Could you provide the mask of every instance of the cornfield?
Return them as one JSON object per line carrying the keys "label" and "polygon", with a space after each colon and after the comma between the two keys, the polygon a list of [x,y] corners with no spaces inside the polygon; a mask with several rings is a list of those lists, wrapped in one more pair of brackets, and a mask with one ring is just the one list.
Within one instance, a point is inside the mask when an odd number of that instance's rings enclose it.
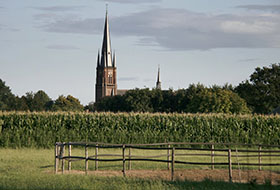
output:
{"label": "cornfield", "polygon": [[0,112],[0,147],[33,147],[48,148],[53,147],[55,142],[66,142],[70,141],[118,143],[143,143],[168,142],[205,142],[228,143],[246,143],[280,145],[280,116],[248,115],[203,114],[171,114],[131,113],[86,113],[46,112],[35,113],[23,112]]}

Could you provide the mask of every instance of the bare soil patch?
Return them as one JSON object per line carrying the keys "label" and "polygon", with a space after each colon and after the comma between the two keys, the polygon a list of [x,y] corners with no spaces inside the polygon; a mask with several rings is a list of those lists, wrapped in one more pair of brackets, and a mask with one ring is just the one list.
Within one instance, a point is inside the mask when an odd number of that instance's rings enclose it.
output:
{"label": "bare soil patch", "polygon": [[[197,169],[193,170],[191,169],[185,170],[181,170],[177,169],[174,174],[175,179],[180,180],[197,181],[201,181],[207,179],[215,181],[229,181],[229,175],[228,170],[222,170],[218,169],[212,170],[201,170]],[[243,171],[233,170],[233,182],[247,183],[251,182],[261,184],[265,183],[269,181],[275,185],[280,185],[280,172],[262,171],[255,170],[251,170]],[[125,176],[135,178],[154,179],[171,180],[171,171],[165,170],[127,170]],[[104,170],[98,171],[88,171],[88,175],[104,176],[107,177],[123,176],[122,171]],[[69,172],[65,170],[64,174],[86,174],[82,171],[73,170]]]}

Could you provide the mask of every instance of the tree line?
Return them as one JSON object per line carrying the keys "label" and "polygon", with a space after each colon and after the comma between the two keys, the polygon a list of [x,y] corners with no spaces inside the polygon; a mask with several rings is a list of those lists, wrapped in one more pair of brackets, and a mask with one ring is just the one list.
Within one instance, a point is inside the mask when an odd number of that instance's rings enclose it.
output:
{"label": "tree line", "polygon": [[8,86],[6,86],[4,81],[0,79],[0,110],[5,111],[83,111],[84,107],[83,106],[78,99],[70,95],[66,96],[66,97],[62,95],[57,98],[56,100],[52,100],[43,90],[40,90],[35,93],[31,92],[28,92],[24,95],[20,97],[13,94]]}
{"label": "tree line", "polygon": [[207,113],[248,113],[269,114],[275,109],[280,106],[280,63],[261,68],[257,67],[251,76],[249,80],[245,80],[235,87],[227,84],[222,87],[215,85],[211,87],[207,87],[201,84],[192,84],[186,89],[180,89],[176,91],[171,90],[143,89],[136,89],[127,91],[125,95],[121,96],[106,97],[102,99],[94,105],[94,109],[98,111],[111,111],[116,112],[121,111],[128,112],[132,111],[137,112],[162,112]]}
{"label": "tree line", "polygon": [[263,68],[257,67],[251,75],[249,80],[245,80],[235,87],[231,85],[217,86],[207,87],[201,84],[191,84],[188,88],[175,91],[171,89],[167,90],[161,90],[155,89],[149,90],[149,88],[128,90],[123,96],[118,95],[110,97],[104,97],[99,102],[91,103],[84,107],[77,98],[70,95],[66,96],[61,95],[56,100],[52,100],[44,91],[40,90],[37,93],[29,92],[20,97],[13,95],[9,87],[5,85],[5,82],[0,79],[0,110],[13,111],[11,110],[22,111],[84,111],[82,110],[99,111],[126,112],[153,112],[204,113],[230,113],[239,114],[248,113],[269,114],[275,109],[280,106],[280,62]]}

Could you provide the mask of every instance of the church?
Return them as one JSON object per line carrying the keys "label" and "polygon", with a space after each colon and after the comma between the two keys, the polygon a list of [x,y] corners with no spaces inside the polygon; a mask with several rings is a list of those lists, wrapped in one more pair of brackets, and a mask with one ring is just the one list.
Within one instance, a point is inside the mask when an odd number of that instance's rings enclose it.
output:
{"label": "church", "polygon": [[[98,102],[102,97],[109,96],[120,95],[124,95],[127,90],[118,90],[117,87],[117,75],[116,60],[116,56],[115,51],[113,55],[112,53],[111,46],[110,34],[109,23],[108,15],[108,11],[106,9],[105,21],[102,46],[101,53],[98,51],[97,61],[96,74],[95,99],[96,97],[95,102]],[[156,87],[157,89],[161,89],[161,85],[160,78],[159,79],[160,71],[158,67],[158,74],[157,78]]]}

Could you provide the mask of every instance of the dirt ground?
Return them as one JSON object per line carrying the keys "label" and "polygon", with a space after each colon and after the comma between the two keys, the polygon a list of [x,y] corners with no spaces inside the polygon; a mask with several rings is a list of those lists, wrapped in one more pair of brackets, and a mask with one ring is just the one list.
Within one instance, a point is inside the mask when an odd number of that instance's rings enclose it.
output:
{"label": "dirt ground", "polygon": [[[197,169],[193,170],[190,169],[186,170],[176,170],[174,173],[174,179],[181,180],[197,181],[201,181],[205,179],[209,179],[215,181],[229,181],[229,171],[227,170],[213,169],[215,170],[201,170]],[[233,178],[233,182],[247,183],[250,182],[262,184],[268,181],[272,181],[270,182],[275,185],[280,185],[280,172],[261,171],[255,170],[242,171],[236,170],[232,170]],[[140,178],[151,179],[158,179],[171,180],[171,171],[165,170],[126,170],[126,177]],[[103,170],[101,171],[88,171],[88,175],[104,176],[109,177],[119,176],[123,176],[122,171]],[[74,170],[70,171],[65,170],[64,174],[72,173],[70,174],[85,174],[85,171],[78,171]]]}

